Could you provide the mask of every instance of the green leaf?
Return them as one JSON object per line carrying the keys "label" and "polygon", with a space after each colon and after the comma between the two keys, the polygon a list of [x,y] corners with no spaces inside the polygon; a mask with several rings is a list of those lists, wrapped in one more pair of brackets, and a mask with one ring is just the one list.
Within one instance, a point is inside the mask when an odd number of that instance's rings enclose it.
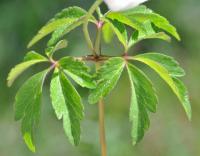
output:
{"label": "green leaf", "polygon": [[113,20],[118,20],[120,22],[133,28],[144,33],[145,33],[145,29],[143,27],[142,23],[137,21],[133,19],[128,18],[128,17],[121,13],[117,12],[110,12],[106,14],[106,17]]}
{"label": "green leaf", "polygon": [[[128,35],[124,24],[116,20],[106,19],[104,19],[104,20],[117,36],[119,40],[123,45],[125,48],[126,49],[127,49],[128,43]],[[107,35],[106,33],[105,35]]]}
{"label": "green leaf", "polygon": [[72,85],[63,73],[59,73],[58,69],[55,69],[55,71],[52,78],[51,85],[51,94],[52,104],[58,119],[63,119],[63,125],[65,132],[68,137],[70,142],[74,145],[78,145],[80,141],[80,132],[81,134],[80,121],[82,120],[83,116],[83,105],[81,102],[81,98],[74,87]]}
{"label": "green leaf", "polygon": [[[157,60],[157,58],[155,57],[148,58],[148,54],[146,58],[146,54],[142,54],[144,55],[139,55],[134,57],[133,59],[144,63],[151,67],[154,70],[158,73],[161,77],[171,88],[180,101],[190,121],[192,115],[191,108],[189,101],[188,96],[186,96],[186,92],[185,89],[180,81],[176,80],[173,72],[175,72],[170,68],[172,67],[170,63],[174,64],[172,63],[174,62],[170,62],[169,59],[165,59],[167,60],[166,62],[162,60]],[[152,54],[156,56],[158,55]],[[176,66],[173,67],[176,68]]]}
{"label": "green leaf", "polygon": [[37,60],[41,60],[48,61],[48,59],[47,58],[43,56],[38,53],[35,52],[35,51],[31,51],[27,53],[24,58],[24,62],[28,61]]}
{"label": "green leaf", "polygon": [[25,62],[23,62],[17,65],[12,69],[11,70],[9,74],[8,73],[7,84],[10,88],[14,82],[18,77],[20,75],[27,69],[33,65],[38,64],[36,63],[47,62],[48,60],[46,58],[39,54],[32,51],[28,53],[27,54],[24,59]]}
{"label": "green leaf", "polygon": [[179,64],[174,58],[163,54],[158,53],[154,53],[150,52],[152,53],[140,54],[142,55],[137,55],[136,58],[143,58],[152,60],[158,63],[165,68],[166,68],[170,76],[177,77],[181,77],[185,75],[185,73],[184,69],[181,68]]}
{"label": "green leaf", "polygon": [[178,40],[180,40],[180,37],[178,33],[177,32],[176,28],[170,24],[168,20],[164,17],[160,15],[155,13],[151,10],[147,8],[144,6],[138,6],[138,7],[122,12],[118,13],[121,14],[130,20],[135,20],[142,23],[149,20],[153,23],[159,28],[164,30],[169,33],[173,36]]}
{"label": "green leaf", "polygon": [[67,47],[68,45],[68,44],[67,40],[63,40],[59,41],[55,46],[48,47],[45,52],[48,57],[52,57],[55,52],[59,50]]}
{"label": "green leaf", "polygon": [[107,43],[110,43],[111,42],[113,38],[113,34],[114,34],[112,29],[109,23],[105,23],[103,26],[102,30],[103,34],[104,41]]}
{"label": "green leaf", "polygon": [[72,23],[68,24],[66,24],[58,28],[53,32],[51,37],[47,44],[48,46],[52,46],[53,45],[65,35],[77,27],[84,23],[85,16],[84,16],[80,18],[76,21]]}
{"label": "green leaf", "polygon": [[48,70],[46,70],[44,71],[39,73],[33,76],[24,83],[17,93],[15,100],[15,119],[18,120],[22,119],[21,132],[22,130],[23,137],[25,142],[31,151],[35,152],[35,147],[33,139],[33,133],[38,124],[40,114],[41,98],[42,92],[42,88],[44,81],[45,78],[47,74]]}
{"label": "green leaf", "polygon": [[132,130],[133,145],[134,145],[140,141],[143,137],[145,132],[149,127],[150,123],[148,116],[147,110],[151,111],[152,112],[156,112],[157,98],[155,92],[155,91],[151,82],[145,74],[137,68],[131,64],[128,64],[127,67],[130,80],[131,84],[132,96],[131,96],[130,117],[130,121],[133,123]]}
{"label": "green leaf", "polygon": [[129,63],[127,67],[128,67],[129,75],[130,76],[131,76],[134,83],[134,87],[135,87],[137,93],[138,93],[137,95],[139,99],[138,101],[140,101],[145,107],[146,108],[151,112],[155,113],[156,111],[156,107],[158,102],[157,101],[157,97],[155,92],[155,88],[153,87],[152,83],[146,75],[139,69],[133,65]]}
{"label": "green leaf", "polygon": [[68,27],[71,27],[71,29],[69,31],[75,28],[77,26],[72,27],[72,24],[73,25],[77,25],[74,23],[79,23],[80,18],[83,18],[86,14],[87,12],[84,10],[78,7],[70,7],[63,10],[59,13],[55,15],[55,17],[48,22],[45,26],[41,28],[36,36],[32,39],[28,45],[28,47],[30,47],[36,43],[44,37],[54,31],[61,27],[65,26],[65,29],[68,29]]}
{"label": "green leaf", "polygon": [[145,74],[137,68],[131,64],[128,64],[127,67],[130,80],[132,93],[131,100],[130,112],[129,117],[130,115],[130,120],[133,124],[132,127],[132,131],[133,145],[134,145],[140,141],[143,137],[146,130],[148,130],[150,123],[147,111],[148,110],[152,112],[156,112],[157,98],[155,91],[151,82]]}
{"label": "green leaf", "polygon": [[146,33],[138,32],[140,31],[135,31],[132,35],[129,42],[129,48],[140,41],[146,39],[159,39],[164,40],[170,42],[171,40],[171,39],[166,33],[162,32],[156,32],[152,26],[151,22],[150,21],[146,21],[143,23],[145,30],[146,28]]}
{"label": "green leaf", "polygon": [[181,94],[180,99],[181,103],[182,101],[183,106],[186,111],[186,112],[188,115],[190,120],[191,120],[192,114],[191,105],[190,103],[187,89],[182,81],[177,78],[173,78],[173,80],[175,84],[177,87],[177,89],[179,93],[180,96]]}
{"label": "green leaf", "polygon": [[105,64],[103,64],[97,72],[97,86],[95,89],[91,90],[91,94],[89,96],[89,103],[93,104],[96,103],[102,98],[108,95],[116,85],[120,77],[124,67],[125,63],[123,59],[118,57],[114,58],[112,58],[106,61]]}
{"label": "green leaf", "polygon": [[63,57],[59,62],[60,67],[65,70],[63,71],[69,76],[77,83],[81,86],[84,87],[91,88],[91,89],[96,87],[96,83],[94,81],[92,76],[90,75],[89,70],[85,63],[82,61],[76,60],[75,58],[71,57]]}

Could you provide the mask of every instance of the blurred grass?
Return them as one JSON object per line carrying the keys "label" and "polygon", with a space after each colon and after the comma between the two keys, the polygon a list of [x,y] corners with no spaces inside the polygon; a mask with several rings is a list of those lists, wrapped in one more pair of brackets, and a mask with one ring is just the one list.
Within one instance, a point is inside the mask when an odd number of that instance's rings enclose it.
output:
{"label": "blurred grass", "polygon": [[[200,107],[199,93],[200,91],[199,78],[200,72],[199,63],[200,57],[199,53],[200,49],[200,30],[199,28],[200,22],[199,18],[200,14],[200,0],[173,0],[165,1],[155,0],[147,3],[149,7],[165,16],[176,26],[182,38],[181,43],[173,40],[171,44],[166,43],[157,40],[153,41],[144,41],[131,51],[131,54],[150,51],[162,52],[175,57],[185,69],[187,74],[184,80],[188,87],[193,110],[193,117],[192,122],[188,122],[179,102],[166,85],[157,75],[144,66],[145,72],[149,74],[157,88],[159,100],[158,110],[156,114],[151,114],[151,126],[144,138],[136,147],[131,147],[130,130],[130,124],[128,121],[128,115],[129,99],[130,95],[128,79],[125,72],[118,85],[112,93],[106,100],[106,124],[108,151],[108,156],[131,156],[135,155],[142,156],[195,156],[200,155],[200,125],[199,121]],[[20,62],[27,51],[26,45],[31,38],[43,24],[49,20],[55,13],[64,8],[71,5],[77,5],[88,8],[93,1],[84,1],[60,0],[56,1],[50,0],[0,0],[0,7],[1,12],[0,17],[0,104],[0,156],[28,156],[35,155],[40,156],[44,155],[53,156],[57,155],[62,156],[66,155],[73,156],[95,156],[100,154],[98,135],[98,115],[97,106],[94,105],[90,106],[87,102],[87,90],[81,89],[81,93],[84,97],[85,109],[86,116],[82,124],[82,140],[80,145],[76,148],[71,146],[68,142],[63,131],[61,122],[57,121],[53,112],[49,98],[48,83],[46,84],[46,88],[43,97],[43,106],[40,127],[36,135],[37,149],[37,153],[33,154],[28,150],[23,142],[20,132],[20,123],[14,121],[13,104],[15,94],[18,88],[22,83],[31,73],[39,70],[38,67],[26,72],[16,83],[11,89],[6,87],[6,77],[11,67]],[[71,32],[67,37],[70,42],[70,46],[61,55],[82,55],[88,52],[83,39],[81,29]],[[115,39],[112,45],[104,45],[103,51],[110,54],[120,54],[120,47],[118,43]],[[38,44],[33,48],[42,53],[45,42],[45,40]]]}

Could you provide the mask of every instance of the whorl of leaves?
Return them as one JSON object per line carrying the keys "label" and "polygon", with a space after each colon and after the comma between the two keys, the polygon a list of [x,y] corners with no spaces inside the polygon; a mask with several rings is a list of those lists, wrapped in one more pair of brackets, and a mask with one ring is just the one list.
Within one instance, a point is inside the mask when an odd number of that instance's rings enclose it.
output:
{"label": "whorl of leaves", "polygon": [[[156,91],[152,83],[145,73],[133,64],[137,61],[144,63],[156,72],[168,85],[179,99],[189,119],[191,119],[192,113],[187,90],[180,78],[185,75],[185,72],[173,58],[162,54],[151,52],[135,56],[121,57],[112,57],[104,61],[100,64],[96,73],[92,74],[84,59],[68,56],[64,57],[57,61],[53,59],[54,54],[61,49],[66,48],[68,44],[67,40],[61,38],[72,30],[84,23],[84,20],[88,12],[78,7],[69,7],[54,16],[45,26],[40,29],[38,33],[30,42],[28,47],[30,47],[49,34],[53,33],[46,48],[45,53],[47,58],[33,51],[29,52],[25,57],[23,62],[14,67],[8,75],[8,86],[11,86],[16,79],[28,68],[36,64],[45,62],[51,65],[47,69],[34,75],[25,82],[16,94],[15,103],[15,120],[21,120],[21,129],[25,142],[31,151],[35,152],[35,144],[34,133],[38,125],[41,109],[41,100],[44,81],[49,73],[53,73],[50,85],[50,95],[53,108],[58,119],[63,121],[63,128],[71,144],[78,145],[80,141],[81,131],[81,121],[84,116],[84,109],[81,97],[71,81],[73,81],[82,87],[89,89],[89,95],[88,100],[90,104],[95,104],[100,100],[106,98],[115,87],[125,69],[129,76],[131,92],[130,111],[129,116],[132,126],[131,134],[134,145],[140,141],[150,126],[149,112],[156,113],[157,103]],[[146,39],[160,39],[166,41],[170,41],[169,33],[180,41],[180,38],[175,27],[170,24],[167,19],[149,9],[144,6],[138,6],[136,8],[121,12],[109,12],[101,16],[101,19],[104,23],[102,29],[105,42],[107,43],[111,42],[114,35],[115,34],[126,52],[133,46],[140,41]],[[88,20],[94,24],[97,20],[92,15]],[[133,29],[132,35],[128,35],[127,26]]]}

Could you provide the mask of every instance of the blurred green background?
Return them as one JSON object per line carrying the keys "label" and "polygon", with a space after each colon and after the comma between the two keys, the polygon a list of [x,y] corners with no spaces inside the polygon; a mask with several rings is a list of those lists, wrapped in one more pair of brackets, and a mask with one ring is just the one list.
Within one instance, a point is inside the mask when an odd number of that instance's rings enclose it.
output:
{"label": "blurred green background", "polygon": [[[169,44],[159,40],[149,41],[144,41],[131,51],[134,54],[141,52],[155,51],[164,53],[175,57],[185,69],[187,74],[184,79],[189,91],[193,110],[193,117],[192,122],[188,121],[184,112],[179,102],[164,82],[153,72],[147,68],[143,67],[146,73],[150,75],[157,89],[159,100],[158,110],[156,114],[150,114],[151,125],[143,140],[135,147],[131,147],[130,126],[128,119],[129,100],[130,94],[128,79],[125,72],[117,86],[110,96],[106,98],[106,125],[108,152],[108,156],[192,156],[196,156],[200,155],[200,124],[199,120],[200,108],[200,98],[199,100],[200,87],[199,83],[200,79],[200,28],[200,0],[170,0],[166,1],[152,0],[147,3],[147,6],[166,17],[176,26],[182,38],[181,43],[174,40]],[[20,131],[20,123],[14,121],[14,114],[13,109],[14,95],[19,87],[28,77],[42,68],[37,66],[24,73],[16,82],[13,88],[6,88],[6,78],[10,68],[20,62],[27,51],[26,46],[28,42],[41,26],[45,24],[54,14],[62,9],[71,5],[77,5],[87,9],[92,4],[93,0],[56,0],[1,0],[0,3],[0,103],[0,156],[29,156],[33,155],[40,156],[100,156],[99,140],[98,135],[98,116],[97,105],[88,105],[87,100],[88,90],[80,89],[85,106],[85,112],[86,116],[82,124],[82,135],[81,144],[76,148],[71,146],[64,134],[61,121],[57,121],[51,106],[49,98],[49,87],[47,82],[44,90],[41,120],[39,129],[36,134],[37,152],[34,154],[29,151],[23,142]],[[67,35],[70,44],[68,48],[63,51],[62,55],[83,55],[88,52],[80,28]],[[112,45],[103,45],[103,52],[111,54],[120,54],[120,46],[115,38]],[[33,48],[42,54],[45,42],[44,40],[38,44]]]}

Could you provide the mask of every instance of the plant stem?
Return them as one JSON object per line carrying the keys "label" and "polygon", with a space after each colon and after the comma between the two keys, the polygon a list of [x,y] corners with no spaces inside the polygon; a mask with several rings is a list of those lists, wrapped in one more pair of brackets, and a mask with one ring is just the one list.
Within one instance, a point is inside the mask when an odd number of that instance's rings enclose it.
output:
{"label": "plant stem", "polygon": [[100,100],[98,106],[99,104],[99,132],[100,136],[101,152],[101,156],[105,156],[107,155],[106,151],[107,153],[106,146],[106,141],[105,130],[104,115],[104,105],[103,100]]}
{"label": "plant stem", "polygon": [[101,53],[101,35],[102,27],[102,23],[100,20],[97,24],[97,33],[96,37],[94,50],[96,54],[100,55]]}
{"label": "plant stem", "polygon": [[[95,43],[94,47],[93,44],[91,40],[90,35],[88,31],[88,22],[90,17],[95,11],[103,1],[104,0],[96,0],[96,1],[89,10],[87,15],[85,19],[84,25],[83,26],[83,30],[85,37],[87,43],[89,48],[93,53],[93,55],[89,57],[86,57],[86,59],[91,58],[92,60],[96,60],[96,70],[98,70],[99,66],[99,65],[98,61],[101,47],[100,43],[101,41],[101,34],[102,22],[99,20],[97,23],[97,34],[95,42]],[[104,114],[104,105],[103,100],[100,100],[98,105],[99,107],[99,134],[100,138],[101,152],[101,156],[106,156],[106,140],[105,131]],[[100,15],[99,13],[98,15]]]}
{"label": "plant stem", "polygon": [[[101,152],[101,156],[106,156],[107,154],[106,141],[105,128],[104,109],[104,103],[102,98],[98,103],[99,117],[99,136],[100,140]],[[100,63],[98,62],[94,63],[96,64],[96,71],[99,69],[100,65]]]}
{"label": "plant stem", "polygon": [[85,38],[89,48],[93,53],[95,56],[96,54],[95,50],[94,52],[93,44],[91,40],[90,35],[88,31],[88,25],[89,19],[93,13],[94,13],[97,8],[103,1],[104,0],[97,0],[92,6],[89,10],[88,13],[85,18],[85,21],[83,25],[83,30]]}

